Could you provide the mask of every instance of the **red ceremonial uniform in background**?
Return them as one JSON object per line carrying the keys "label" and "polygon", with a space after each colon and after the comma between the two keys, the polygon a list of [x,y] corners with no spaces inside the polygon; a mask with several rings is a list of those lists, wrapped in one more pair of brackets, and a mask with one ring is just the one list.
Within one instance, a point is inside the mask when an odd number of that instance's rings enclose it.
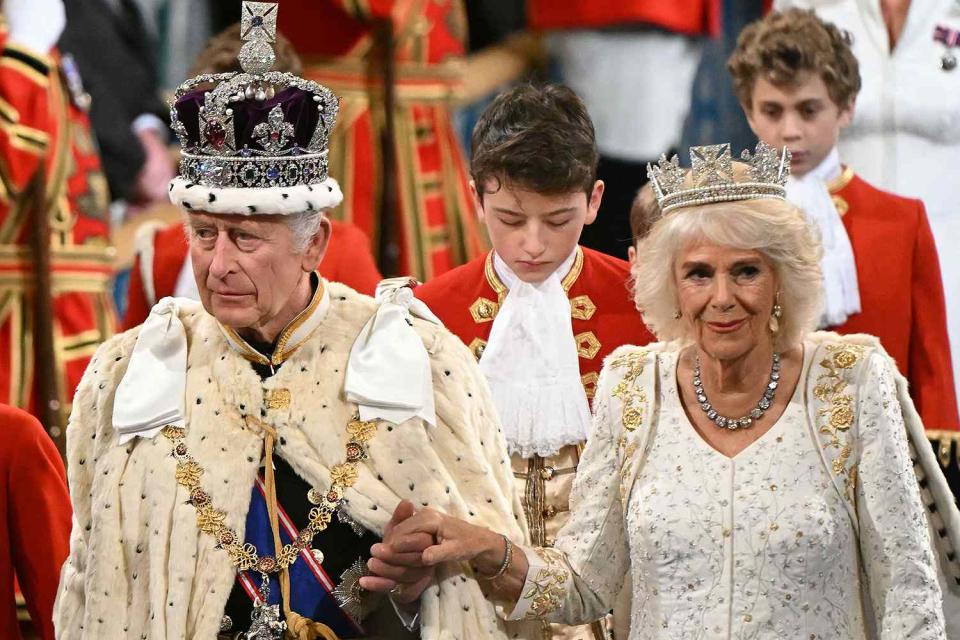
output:
{"label": "red ceremonial uniform in background", "polygon": [[109,246],[106,185],[86,114],[73,103],[56,56],[46,57],[8,43],[5,27],[0,26],[0,229],[0,402],[37,412],[35,392],[34,317],[35,256],[29,244],[37,210],[45,211],[49,220],[54,329],[55,381],[60,397],[61,426],[70,408],[71,397],[96,347],[116,330],[111,296],[112,250]]}
{"label": "red ceremonial uniform in background", "polygon": [[63,463],[56,448],[37,420],[25,412],[0,404],[0,432],[4,433],[0,445],[0,639],[13,640],[21,637],[15,604],[14,573],[25,597],[36,632],[45,640],[54,640],[52,613],[59,580],[60,569],[68,554],[71,523],[71,508]]}
{"label": "red ceremonial uniform in background", "polygon": [[530,28],[546,30],[550,29],[597,28],[619,25],[642,24],[656,26],[668,31],[690,35],[717,35],[720,29],[720,0],[619,0],[615,2],[599,2],[595,0],[526,0]]}
{"label": "red ceremonial uniform in background", "polygon": [[910,393],[926,429],[956,431],[959,427],[942,281],[936,248],[922,202],[881,191],[861,179],[848,166],[838,180],[828,186],[849,236],[855,257],[862,311],[849,317],[842,326],[830,328],[841,333],[866,333],[876,336],[910,383]]}
{"label": "red ceremonial uniform in background", "polygon": [[[161,228],[148,228],[144,232],[143,246],[138,247],[131,273],[128,297],[128,305],[122,328],[127,329],[137,326],[145,320],[154,304],[163,297],[176,295],[177,282],[188,256],[188,242],[182,224],[177,223]],[[321,276],[329,280],[343,283],[361,293],[372,296],[378,283],[382,278],[371,255],[367,236],[357,226],[333,220],[331,240],[318,270]]]}
{"label": "red ceremonial uniform in background", "polygon": [[[452,101],[461,89],[466,28],[464,10],[460,0],[284,0],[279,17],[279,31],[289,38],[304,61],[304,77],[321,82],[341,98],[341,109],[330,143],[330,175],[339,181],[345,196],[336,216],[360,226],[371,238],[374,248],[379,247],[383,232],[398,249],[397,272],[426,281],[481,254],[487,245],[470,206],[467,168],[452,122]],[[377,25],[389,23],[393,30],[393,139],[386,141],[384,53],[377,51]],[[391,144],[395,157],[396,200],[385,230],[382,225],[383,143]]]}

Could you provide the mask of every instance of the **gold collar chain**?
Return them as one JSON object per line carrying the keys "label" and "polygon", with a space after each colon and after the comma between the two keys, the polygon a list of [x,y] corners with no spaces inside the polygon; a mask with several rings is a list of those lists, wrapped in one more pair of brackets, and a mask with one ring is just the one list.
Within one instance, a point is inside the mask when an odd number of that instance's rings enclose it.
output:
{"label": "gold collar chain", "polygon": [[254,569],[263,574],[277,573],[294,563],[300,553],[310,546],[315,535],[327,528],[342,500],[346,489],[354,485],[359,473],[359,464],[368,457],[366,445],[377,432],[378,421],[361,421],[356,414],[347,424],[349,439],[346,445],[346,460],[330,470],[331,485],[325,494],[313,488],[308,495],[314,506],[309,513],[309,522],[293,542],[287,544],[274,556],[259,556],[254,545],[242,541],[235,531],[224,523],[228,512],[214,508],[210,494],[199,483],[204,470],[190,454],[184,440],[186,433],[183,427],[165,426],[160,433],[172,443],[174,457],[177,461],[175,480],[189,492],[190,502],[196,510],[198,528],[216,540],[216,547],[226,551],[235,567],[240,571]]}

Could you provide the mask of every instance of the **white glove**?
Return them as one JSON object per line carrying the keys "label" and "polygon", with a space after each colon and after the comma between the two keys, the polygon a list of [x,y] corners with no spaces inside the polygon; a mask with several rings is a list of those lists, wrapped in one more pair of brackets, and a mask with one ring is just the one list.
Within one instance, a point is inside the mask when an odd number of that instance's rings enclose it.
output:
{"label": "white glove", "polygon": [[2,10],[9,27],[9,41],[18,44],[43,55],[47,55],[59,39],[66,25],[66,18],[63,0],[3,0]]}

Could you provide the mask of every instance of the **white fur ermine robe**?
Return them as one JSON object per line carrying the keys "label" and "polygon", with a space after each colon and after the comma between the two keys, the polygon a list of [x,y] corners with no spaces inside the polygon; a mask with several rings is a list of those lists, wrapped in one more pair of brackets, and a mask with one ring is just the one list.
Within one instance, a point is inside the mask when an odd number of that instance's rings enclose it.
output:
{"label": "white fur ermine robe", "polygon": [[[195,511],[184,488],[177,484],[170,442],[161,435],[119,445],[111,421],[115,391],[125,370],[139,330],[133,329],[102,344],[78,387],[68,429],[68,471],[74,514],[70,556],[64,566],[53,618],[59,639],[215,639],[236,572],[227,554],[197,527]],[[193,458],[205,469],[200,483],[212,497],[213,507],[227,512],[226,524],[243,537],[246,514],[261,456],[262,436],[245,427],[242,414],[258,416],[278,430],[277,452],[309,483],[325,492],[329,485],[329,468],[345,460],[346,426],[356,408],[343,398],[344,376],[351,344],[376,307],[373,300],[336,283],[327,283],[331,303],[319,328],[268,380],[262,382],[249,363],[227,345],[215,320],[198,305],[179,309],[188,339],[185,441]],[[383,422],[368,445],[369,459],[362,463],[358,480],[344,495],[348,515],[380,535],[399,500],[406,498],[503,533],[518,541],[526,536],[518,498],[513,489],[510,463],[485,382],[467,348],[444,328],[414,319],[414,326],[430,353],[438,422],[434,428],[414,418],[398,426]],[[438,568],[438,580],[421,597],[421,635],[429,640],[523,637],[520,627],[504,626],[466,566],[450,564]],[[289,388],[292,403],[285,409],[266,409],[265,394],[273,388]]]}

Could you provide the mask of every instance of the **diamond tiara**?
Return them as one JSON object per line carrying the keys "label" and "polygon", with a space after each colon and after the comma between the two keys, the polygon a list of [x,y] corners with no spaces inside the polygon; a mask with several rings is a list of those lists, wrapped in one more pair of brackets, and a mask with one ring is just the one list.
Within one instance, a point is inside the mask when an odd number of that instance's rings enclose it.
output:
{"label": "diamond tiara", "polygon": [[276,22],[278,6],[275,2],[243,2],[241,32],[244,43],[238,56],[242,73],[203,74],[188,80],[179,86],[170,105],[171,127],[178,136],[182,149],[180,175],[190,182],[216,188],[269,188],[319,184],[327,179],[329,134],[334,125],[339,107],[338,99],[328,88],[290,73],[270,71],[275,59]]}
{"label": "diamond tiara", "polygon": [[786,196],[785,185],[790,173],[790,152],[786,148],[779,150],[768,146],[761,142],[757,145],[753,154],[746,150],[741,153],[741,162],[747,166],[747,176],[745,180],[738,181],[734,169],[734,162],[729,144],[690,147],[691,167],[689,171],[681,168],[676,154],[668,160],[664,154],[656,165],[648,164],[647,173],[663,215],[679,208],[722,202],[771,198],[784,200]]}

